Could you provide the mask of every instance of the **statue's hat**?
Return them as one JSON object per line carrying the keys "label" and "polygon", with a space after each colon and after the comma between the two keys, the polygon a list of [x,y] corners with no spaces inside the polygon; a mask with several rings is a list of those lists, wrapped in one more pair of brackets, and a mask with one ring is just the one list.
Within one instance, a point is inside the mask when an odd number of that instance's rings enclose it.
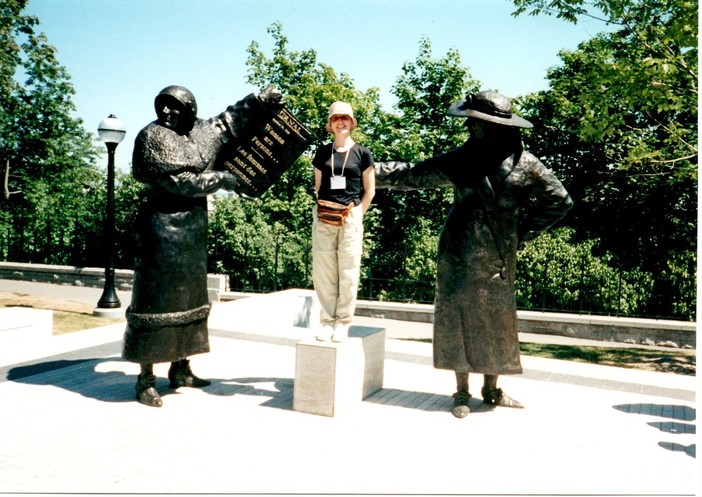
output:
{"label": "statue's hat", "polygon": [[512,113],[512,107],[511,100],[503,95],[493,91],[483,91],[473,94],[468,94],[465,99],[454,103],[450,107],[449,114],[453,116],[468,117],[496,123],[504,125],[525,128],[533,128],[532,123]]}
{"label": "statue's hat", "polygon": [[192,92],[188,89],[182,86],[175,85],[171,85],[162,89],[156,97],[155,100],[156,113],[160,111],[161,100],[165,98],[171,98],[176,100],[182,104],[189,113],[189,119],[194,122],[197,116],[197,105],[196,100]]}

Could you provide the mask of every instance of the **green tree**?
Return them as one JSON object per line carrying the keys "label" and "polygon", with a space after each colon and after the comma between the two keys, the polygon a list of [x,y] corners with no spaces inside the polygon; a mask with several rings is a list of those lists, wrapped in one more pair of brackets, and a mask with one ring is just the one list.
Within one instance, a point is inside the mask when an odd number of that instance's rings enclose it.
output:
{"label": "green tree", "polygon": [[580,0],[563,0],[555,3],[542,0],[515,0],[518,15],[531,7],[530,14],[553,13],[568,21],[577,22],[578,16],[591,15],[584,5],[600,11],[613,31],[601,34],[582,44],[576,52],[562,52],[565,76],[558,67],[551,72],[550,79],[559,81],[564,93],[578,94],[577,102],[566,98],[560,101],[564,113],[570,112],[579,115],[575,130],[584,139],[601,140],[614,137],[618,146],[608,142],[607,155],[621,168],[630,169],[633,174],[680,175],[695,175],[697,151],[696,115],[698,93],[697,2],[684,0],[602,0],[591,2]]}
{"label": "green tree", "polygon": [[578,50],[561,52],[562,64],[548,71],[550,89],[522,100],[523,108],[536,127],[526,138],[529,147],[562,177],[575,200],[575,207],[566,222],[575,227],[578,240],[598,239],[593,249],[602,254],[611,253],[619,266],[632,271],[636,268],[657,275],[652,295],[659,296],[671,291],[667,298],[656,297],[649,302],[646,313],[666,316],[677,315],[678,303],[690,300],[679,292],[692,288],[689,284],[672,288],[664,277],[670,267],[694,267],[697,211],[696,201],[698,120],[697,105],[697,2],[678,0],[635,1],[606,0],[589,2],[574,0],[547,2],[543,0],[517,0],[517,13],[552,14],[574,23],[582,15],[599,16],[612,28],[579,45]]}
{"label": "green tree", "polygon": [[402,71],[391,91],[397,98],[396,108],[400,113],[403,140],[394,152],[403,155],[394,159],[401,160],[408,156],[410,160],[421,160],[447,151],[463,143],[467,137],[463,119],[458,119],[447,114],[449,106],[468,92],[479,91],[479,83],[471,78],[468,69],[462,66],[460,55],[457,50],[451,49],[441,59],[434,58],[430,40],[424,36],[419,42],[419,51],[415,61],[403,63]]}
{"label": "green tree", "polygon": [[[134,251],[136,247],[134,238],[136,231],[135,225],[140,208],[146,200],[144,184],[136,180],[130,172],[126,173],[118,170],[115,177],[115,244],[116,248],[115,259],[115,266],[119,268],[133,268],[136,255]],[[99,222],[95,225],[101,234],[104,224],[105,203],[106,195],[104,178],[100,178],[102,182],[98,188],[101,192],[101,202],[98,207],[99,217]],[[105,263],[101,257],[99,260],[92,259],[91,264],[100,267]]]}
{"label": "green tree", "polygon": [[[403,63],[402,71],[391,91],[397,98],[396,135],[389,135],[393,140],[378,160],[395,160],[415,162],[452,149],[465,141],[468,135],[462,119],[457,119],[447,115],[449,106],[469,92],[478,91],[480,84],[471,78],[469,70],[462,65],[459,53],[453,49],[439,59],[433,56],[430,40],[421,37],[416,61]],[[382,230],[377,234],[380,250],[372,257],[378,268],[377,273],[383,272],[391,279],[401,282],[398,287],[388,286],[383,293],[383,298],[401,298],[425,302],[433,300],[434,277],[432,270],[435,264],[424,264],[421,279],[417,282],[417,261],[427,261],[426,249],[434,244],[453,199],[453,192],[451,188],[400,192],[379,190],[374,201],[380,211]]]}
{"label": "green tree", "polygon": [[256,202],[243,201],[239,198],[225,197],[216,197],[215,208],[211,216],[209,226],[209,271],[212,272],[230,275],[230,285],[233,289],[248,291],[269,291],[272,287],[275,243],[273,229],[273,223],[269,223],[263,211],[259,209]]}
{"label": "green tree", "polygon": [[598,256],[593,249],[598,244],[596,240],[575,241],[573,228],[560,228],[545,233],[530,243],[518,254],[517,279],[515,285],[515,293],[518,307],[532,309],[634,315],[642,313],[652,296],[653,284],[652,276],[637,269],[627,271],[617,267],[612,255],[608,253]]}
{"label": "green tree", "polygon": [[0,54],[0,167],[3,172],[3,194],[0,200],[3,213],[1,220],[5,225],[0,231],[4,234],[0,251],[5,258],[20,261],[58,263],[66,263],[75,249],[72,239],[75,227],[82,222],[77,216],[76,210],[86,214],[89,209],[82,209],[77,205],[85,198],[83,180],[93,173],[82,170],[93,168],[99,150],[92,145],[91,136],[83,129],[81,121],[70,115],[75,109],[71,99],[74,93],[68,73],[58,62],[55,48],[48,43],[45,35],[36,31],[39,21],[36,17],[21,15],[27,0],[6,0],[0,6],[0,36],[2,47]]}

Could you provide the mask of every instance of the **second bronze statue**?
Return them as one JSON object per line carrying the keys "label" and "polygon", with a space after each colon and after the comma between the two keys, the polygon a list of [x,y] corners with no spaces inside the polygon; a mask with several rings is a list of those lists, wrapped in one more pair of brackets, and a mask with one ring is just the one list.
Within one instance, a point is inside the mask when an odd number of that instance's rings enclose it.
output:
{"label": "second bronze statue", "polygon": [[498,375],[522,373],[520,354],[514,288],[517,252],[524,243],[536,237],[564,216],[573,203],[560,181],[538,159],[523,148],[520,129],[531,127],[531,123],[513,113],[510,99],[494,91],[481,91],[455,103],[447,110],[451,116],[464,118],[470,134],[469,139],[460,147],[415,164],[391,162],[377,164],[377,187],[399,190],[445,187],[453,187],[454,200],[439,238],[434,315],[433,358],[435,368],[454,371],[456,379],[453,414],[460,419],[470,413],[469,373],[480,373],[484,375],[481,391],[483,402],[489,405],[521,408],[522,404],[507,396],[497,385]]}

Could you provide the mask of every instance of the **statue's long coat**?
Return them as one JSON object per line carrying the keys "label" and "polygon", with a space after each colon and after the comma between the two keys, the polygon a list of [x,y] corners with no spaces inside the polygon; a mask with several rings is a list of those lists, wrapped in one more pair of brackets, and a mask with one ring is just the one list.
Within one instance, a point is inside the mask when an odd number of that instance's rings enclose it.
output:
{"label": "statue's long coat", "polygon": [[413,165],[398,163],[376,163],[377,187],[403,190],[452,185],[456,194],[439,239],[434,320],[434,364],[436,368],[493,375],[521,373],[514,290],[516,254],[520,244],[537,236],[563,216],[572,205],[570,197],[560,182],[541,162],[528,152],[521,150],[505,158],[487,158],[474,150],[470,141],[460,148]]}
{"label": "statue's long coat", "polygon": [[222,172],[211,170],[218,155],[232,140],[246,135],[260,112],[260,103],[251,95],[218,116],[207,120],[197,119],[192,130],[186,136],[153,122],[140,131],[135,141],[132,164],[134,177],[147,185],[147,199],[139,214],[137,222],[134,280],[131,304],[127,311],[127,327],[124,338],[123,357],[129,361],[147,364],[173,361],[209,351],[207,324],[210,309],[207,287],[207,195],[221,188]]}

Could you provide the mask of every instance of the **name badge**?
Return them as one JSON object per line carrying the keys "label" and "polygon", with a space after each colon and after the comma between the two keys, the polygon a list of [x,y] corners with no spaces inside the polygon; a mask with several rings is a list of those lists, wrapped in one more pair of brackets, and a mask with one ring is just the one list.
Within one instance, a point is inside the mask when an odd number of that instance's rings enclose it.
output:
{"label": "name badge", "polygon": [[330,187],[332,190],[345,189],[346,187],[346,178],[343,176],[332,176],[330,179]]}

